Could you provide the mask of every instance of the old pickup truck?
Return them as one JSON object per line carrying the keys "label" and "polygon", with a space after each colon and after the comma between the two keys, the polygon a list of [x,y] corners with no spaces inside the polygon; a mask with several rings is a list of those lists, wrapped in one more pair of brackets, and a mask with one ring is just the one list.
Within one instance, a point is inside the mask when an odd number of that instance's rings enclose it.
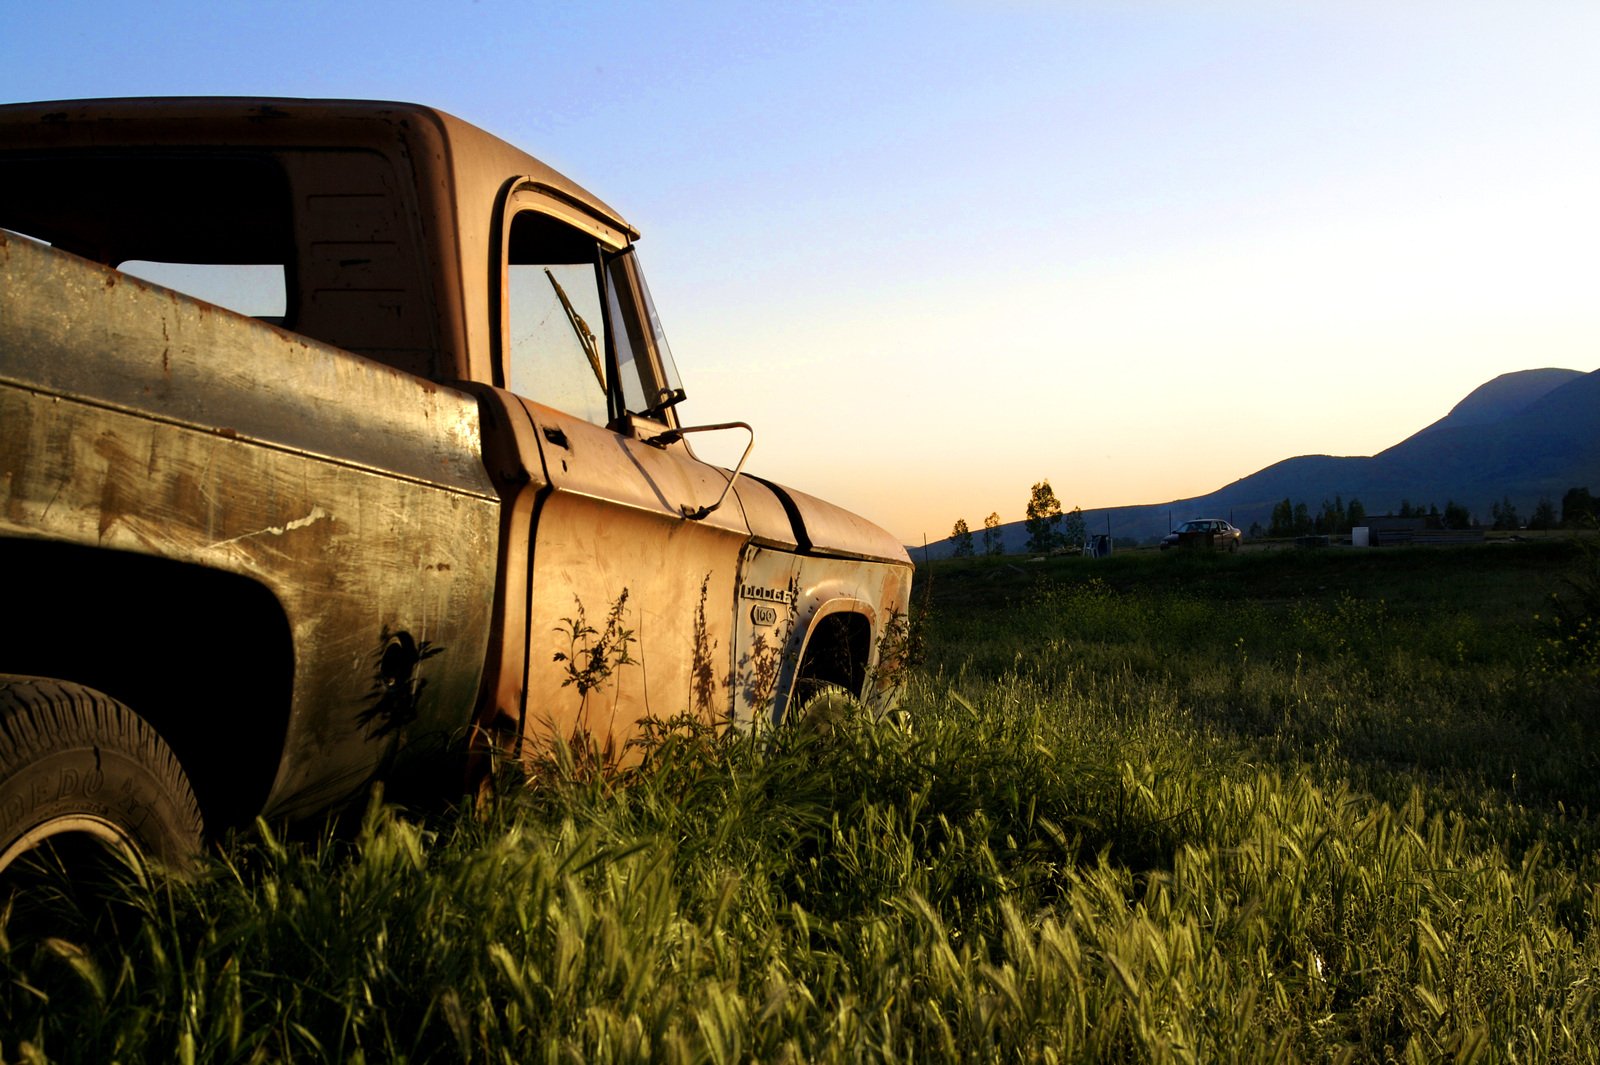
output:
{"label": "old pickup truck", "polygon": [[791,488],[697,459],[691,436],[745,427],[680,425],[683,390],[638,260],[635,228],[595,196],[511,145],[438,110],[403,103],[242,99],[136,99],[0,106],[0,566],[7,590],[0,670],[0,870],[30,849],[100,839],[178,861],[216,832],[260,816],[294,820],[352,798],[378,778],[465,789],[496,758],[531,758],[559,741],[603,761],[625,761],[642,722],[686,714],[735,727],[781,721],[797,691],[836,686],[868,698],[896,664],[912,572],[903,548],[870,522]]}

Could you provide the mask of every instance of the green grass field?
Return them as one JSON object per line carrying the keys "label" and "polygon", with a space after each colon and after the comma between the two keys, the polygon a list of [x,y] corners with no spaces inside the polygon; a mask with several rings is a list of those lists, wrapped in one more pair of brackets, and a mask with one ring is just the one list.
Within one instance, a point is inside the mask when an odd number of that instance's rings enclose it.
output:
{"label": "green grass field", "polygon": [[1592,629],[1596,554],[1554,542],[1451,549],[1298,552],[950,562],[919,573],[926,655],[887,717],[839,706],[779,732],[724,736],[686,723],[664,729],[642,769],[600,780],[558,760],[474,808],[409,816],[374,802],[357,830],[304,845],[267,832],[233,844],[196,883],[131,885],[111,914],[56,906],[62,926],[47,940],[8,919],[0,952],[4,1061],[1207,1061],[1220,1060],[1595,1061],[1600,1053],[1600,693]]}

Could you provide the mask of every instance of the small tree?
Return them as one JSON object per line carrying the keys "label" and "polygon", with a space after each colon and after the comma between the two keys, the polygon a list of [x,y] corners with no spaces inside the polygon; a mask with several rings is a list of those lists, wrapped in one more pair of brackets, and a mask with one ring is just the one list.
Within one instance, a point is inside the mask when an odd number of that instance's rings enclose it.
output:
{"label": "small tree", "polygon": [[1003,554],[1004,550],[999,529],[1000,521],[997,513],[993,512],[984,520],[983,543],[985,556],[999,556]]}
{"label": "small tree", "polygon": [[1060,543],[1060,530],[1062,515],[1060,504],[1048,480],[1033,484],[1026,508],[1025,525],[1029,534],[1028,547],[1031,552],[1047,553]]}
{"label": "small tree", "polygon": [[1315,532],[1322,534],[1334,535],[1347,531],[1349,527],[1342,498],[1337,495],[1333,501],[1323,500],[1320,512],[1315,520]]}
{"label": "small tree", "polygon": [[1507,494],[1500,503],[1491,503],[1492,527],[1497,530],[1515,530],[1520,528],[1520,520],[1515,508]]}
{"label": "small tree", "polygon": [[973,536],[964,519],[957,519],[953,528],[951,537],[954,542],[954,557],[961,558],[968,558],[973,557],[975,552]]}
{"label": "small tree", "polygon": [[1347,507],[1347,521],[1350,528],[1367,525],[1366,514],[1363,504],[1357,498],[1353,497]]}
{"label": "small tree", "polygon": [[1448,499],[1442,518],[1443,526],[1448,529],[1463,530],[1471,528],[1472,524],[1471,514],[1465,506]]}
{"label": "small tree", "polygon": [[1600,514],[1600,501],[1595,500],[1588,487],[1571,487],[1564,495],[1562,502],[1562,525],[1569,528],[1586,527],[1592,525]]}
{"label": "small tree", "polygon": [[1294,514],[1293,505],[1287,497],[1274,506],[1271,515],[1268,535],[1275,538],[1291,536],[1294,532]]}
{"label": "small tree", "polygon": [[1534,530],[1546,530],[1555,528],[1557,524],[1557,517],[1553,500],[1541,497],[1538,502],[1528,523],[1528,528]]}
{"label": "small tree", "polygon": [[1069,547],[1075,547],[1081,550],[1086,544],[1088,536],[1086,526],[1081,507],[1076,506],[1064,518],[1061,536],[1063,542]]}
{"label": "small tree", "polygon": [[1294,504],[1293,517],[1293,534],[1297,536],[1306,535],[1312,532],[1314,527],[1313,522],[1310,517],[1307,505],[1302,501]]}

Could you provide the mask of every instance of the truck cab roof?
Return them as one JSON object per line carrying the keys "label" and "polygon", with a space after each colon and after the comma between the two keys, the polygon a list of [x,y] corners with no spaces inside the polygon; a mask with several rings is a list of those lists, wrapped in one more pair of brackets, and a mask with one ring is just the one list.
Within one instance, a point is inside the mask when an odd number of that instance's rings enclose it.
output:
{"label": "truck cab roof", "polygon": [[[0,105],[0,183],[9,193],[0,207],[0,226],[113,266],[127,260],[294,263],[302,275],[328,265],[329,280],[298,278],[305,291],[319,294],[327,323],[319,330],[302,321],[297,329],[434,379],[489,379],[492,280],[483,267],[498,250],[498,210],[513,187],[533,187],[565,206],[566,219],[619,249],[637,239],[638,232],[598,197],[520,149],[439,109],[409,103],[380,101],[181,97],[60,101]],[[341,320],[367,331],[382,317],[360,303],[362,290],[393,292],[389,304],[436,308],[428,321],[399,309],[386,337],[354,339]]]}

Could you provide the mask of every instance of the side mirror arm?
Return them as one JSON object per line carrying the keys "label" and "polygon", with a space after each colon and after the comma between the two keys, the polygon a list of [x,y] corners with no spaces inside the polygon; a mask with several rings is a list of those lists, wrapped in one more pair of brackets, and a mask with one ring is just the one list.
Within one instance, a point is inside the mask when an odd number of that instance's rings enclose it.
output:
{"label": "side mirror arm", "polygon": [[702,520],[722,506],[742,470],[754,444],[753,428],[745,422],[728,422],[672,429],[647,439],[646,443],[660,448],[664,448],[683,439],[686,434],[734,429],[744,429],[749,435],[749,439],[737,464],[716,501],[709,505],[696,508],[685,505],[680,506],[680,515],[690,521]]}

